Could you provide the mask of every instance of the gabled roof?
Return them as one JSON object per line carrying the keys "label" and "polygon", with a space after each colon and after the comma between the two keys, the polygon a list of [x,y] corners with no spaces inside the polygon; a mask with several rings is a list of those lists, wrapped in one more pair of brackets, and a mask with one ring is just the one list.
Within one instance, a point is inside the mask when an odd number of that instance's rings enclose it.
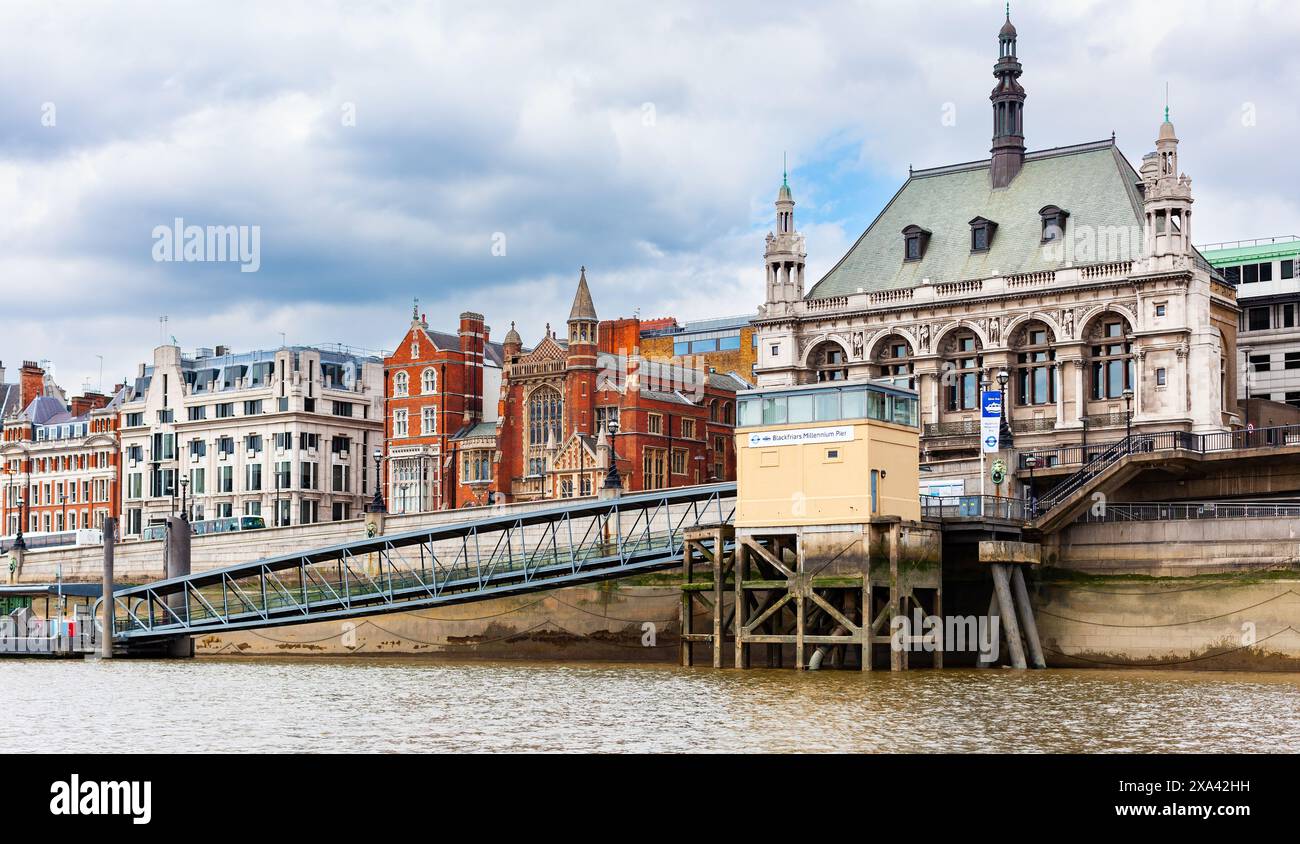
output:
{"label": "gabled roof", "polygon": [[74,418],[60,399],[50,396],[39,396],[31,401],[21,414],[31,424],[36,425],[53,424],[70,421]]}
{"label": "gabled roof", "polygon": [[0,384],[0,419],[7,418],[19,411],[21,400],[21,384]]}
{"label": "gabled roof", "polygon": [[[808,292],[808,299],[917,286],[927,277],[933,284],[1059,268],[1042,249],[1039,209],[1052,204],[1068,211],[1070,231],[1080,226],[1136,228],[1137,236],[1128,238],[1128,254],[1106,255],[1104,261],[1137,258],[1142,246],[1143,215],[1138,175],[1111,140],[1028,153],[1020,172],[1006,188],[992,189],[989,159],[914,172],[839,263]],[[904,262],[903,228],[914,224],[932,232],[923,258]],[[997,221],[998,227],[988,250],[973,253],[970,248],[970,220],[979,217]]]}

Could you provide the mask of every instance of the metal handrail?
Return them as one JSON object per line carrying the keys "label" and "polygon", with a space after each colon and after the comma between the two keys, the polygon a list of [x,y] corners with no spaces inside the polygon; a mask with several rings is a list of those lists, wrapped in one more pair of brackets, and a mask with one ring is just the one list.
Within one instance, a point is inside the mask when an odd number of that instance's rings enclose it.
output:
{"label": "metal handrail", "polygon": [[1108,503],[1095,513],[1091,507],[1078,517],[1077,521],[1084,523],[1110,523],[1124,521],[1179,521],[1233,518],[1300,518],[1300,503],[1240,502],[1172,502]]}

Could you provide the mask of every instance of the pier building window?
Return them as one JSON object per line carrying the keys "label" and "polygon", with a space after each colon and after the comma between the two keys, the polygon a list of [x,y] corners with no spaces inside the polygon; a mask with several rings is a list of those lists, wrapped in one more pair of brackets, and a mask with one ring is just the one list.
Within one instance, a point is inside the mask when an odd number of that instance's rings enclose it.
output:
{"label": "pier building window", "polygon": [[421,378],[421,393],[427,395],[436,393],[436,371],[432,368],[427,368],[423,370]]}
{"label": "pier building window", "polygon": [[421,419],[421,436],[428,436],[436,433],[437,429],[436,418],[437,408],[432,406],[422,408]]}
{"label": "pier building window", "polygon": [[393,437],[407,437],[409,431],[408,412],[406,409],[394,410],[393,425]]}
{"label": "pier building window", "polygon": [[949,377],[949,382],[946,388],[945,407],[950,411],[965,411],[977,409],[979,405],[979,379],[982,368],[982,359],[979,342],[974,333],[967,330],[952,335],[945,342],[945,368]]}
{"label": "pier building window", "polygon": [[913,366],[911,359],[912,352],[910,344],[900,335],[892,335],[884,340],[877,348],[875,356],[875,376],[889,381],[896,386],[914,389]]}
{"label": "pier building window", "polygon": [[822,382],[847,380],[848,375],[847,366],[847,356],[844,348],[834,341],[827,341],[815,347],[810,356],[810,362],[816,373],[816,381]]}
{"label": "pier building window", "polygon": [[1021,406],[1044,405],[1054,403],[1056,399],[1053,373],[1055,357],[1055,352],[1051,345],[1051,335],[1046,325],[1036,322],[1025,326],[1017,331],[1013,341],[1013,348],[1017,348],[1017,379],[1016,402]]}
{"label": "pier building window", "polygon": [[1126,323],[1121,320],[1111,320],[1098,323],[1091,335],[1091,399],[1096,400],[1122,399],[1124,390],[1133,388],[1133,361],[1131,343],[1126,331]]}
{"label": "pier building window", "polygon": [[408,395],[409,385],[409,377],[407,373],[402,370],[394,374],[393,381],[393,394],[396,396],[404,396]]}

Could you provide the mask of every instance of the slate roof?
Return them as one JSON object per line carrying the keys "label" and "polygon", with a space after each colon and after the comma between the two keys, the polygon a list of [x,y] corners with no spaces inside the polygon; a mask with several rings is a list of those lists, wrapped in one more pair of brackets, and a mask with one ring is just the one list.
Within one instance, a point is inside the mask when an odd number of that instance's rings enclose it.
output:
{"label": "slate roof", "polygon": [[[445,350],[460,349],[460,339],[458,335],[429,329],[425,329],[425,333],[429,336],[439,349]],[[484,351],[486,361],[498,367],[502,367],[504,360],[504,351],[502,343],[494,342],[487,342]]]}
{"label": "slate roof", "polygon": [[[992,189],[989,159],[914,172],[844,257],[806,294],[808,299],[916,286],[928,277],[933,284],[1059,268],[1059,262],[1050,262],[1041,247],[1041,208],[1052,204],[1069,212],[1065,236],[1070,237],[1077,226],[1138,228],[1127,254],[1105,256],[1107,261],[1135,258],[1141,250],[1142,202],[1138,185],[1140,177],[1111,140],[1027,153],[1022,169],[1007,188]],[[914,224],[932,232],[922,260],[904,262],[903,228]],[[999,224],[988,251],[971,253],[969,221],[978,216]]]}
{"label": "slate roof", "polygon": [[7,418],[19,411],[21,400],[21,384],[0,384],[0,419]]}
{"label": "slate roof", "polygon": [[489,421],[465,426],[452,437],[452,439],[464,439],[476,437],[488,437],[495,436],[497,425],[497,421]]}

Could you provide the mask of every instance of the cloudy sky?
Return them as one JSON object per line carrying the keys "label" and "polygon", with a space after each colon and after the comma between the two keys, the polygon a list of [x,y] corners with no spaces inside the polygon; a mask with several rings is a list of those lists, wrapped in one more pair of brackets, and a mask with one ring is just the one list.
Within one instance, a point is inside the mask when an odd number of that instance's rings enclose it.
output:
{"label": "cloudy sky", "polygon": [[[98,382],[101,355],[106,386],[132,372],[165,334],[187,349],[225,344],[239,349],[339,342],[366,349],[391,349],[403,333],[414,296],[434,326],[452,328],[463,309],[484,312],[498,340],[514,319],[528,343],[565,318],[580,265],[585,264],[600,315],[707,317],[751,312],[762,297],[762,245],[787,152],[798,226],[807,235],[811,279],[830,269],[914,166],[923,167],[987,157],[989,95],[1003,4],[994,2],[657,3],[263,3],[90,3],[12,2],[0,6],[6,48],[0,55],[0,355],[12,375],[22,359],[50,359],[69,390]],[[1027,142],[1035,149],[1116,136],[1134,163],[1153,145],[1168,82],[1183,168],[1194,180],[1199,242],[1300,233],[1297,80],[1300,76],[1300,14],[1290,2],[1037,2],[1012,5],[1025,72]],[[260,226],[260,268],[242,273],[238,263],[155,262],[154,228],[185,224]]]}

